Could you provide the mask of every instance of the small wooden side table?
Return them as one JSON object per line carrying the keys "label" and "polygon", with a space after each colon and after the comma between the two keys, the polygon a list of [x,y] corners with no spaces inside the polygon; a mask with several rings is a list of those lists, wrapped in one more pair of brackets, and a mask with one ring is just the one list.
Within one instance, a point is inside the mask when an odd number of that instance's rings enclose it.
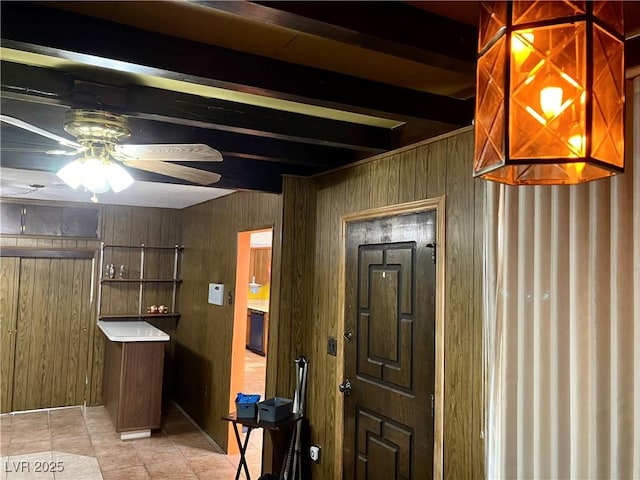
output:
{"label": "small wooden side table", "polygon": [[[252,430],[261,428],[269,431],[273,446],[274,459],[280,459],[273,464],[273,471],[279,473],[286,457],[288,444],[287,440],[292,426],[303,417],[298,414],[294,414],[283,420],[276,422],[270,422],[262,421],[257,418],[237,418],[235,411],[221,419],[232,423],[236,439],[240,452],[240,459],[236,473],[235,480],[239,480],[243,467],[247,480],[251,480],[245,455],[249,440],[250,434]],[[239,433],[238,424],[247,428],[247,433],[243,444]]]}

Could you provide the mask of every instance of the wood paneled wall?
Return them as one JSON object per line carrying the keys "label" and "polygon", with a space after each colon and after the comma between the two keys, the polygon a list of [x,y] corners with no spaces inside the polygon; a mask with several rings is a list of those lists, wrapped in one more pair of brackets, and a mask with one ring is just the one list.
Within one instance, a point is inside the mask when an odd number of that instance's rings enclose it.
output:
{"label": "wood paneled wall", "polygon": [[[221,306],[207,304],[208,283],[223,283],[225,287],[225,297],[235,289],[237,237],[238,232],[270,227],[274,228],[273,253],[272,291],[279,291],[279,273],[276,268],[280,264],[281,196],[272,194],[239,192],[185,209],[183,220],[183,281],[180,292],[180,308],[182,314],[175,334],[176,344],[176,398],[181,407],[226,451],[228,444],[228,423],[220,420],[221,416],[228,414],[229,407],[231,358],[234,307],[227,302]],[[271,301],[270,318],[278,318],[278,296]],[[270,356],[267,360],[270,378],[275,379],[278,375]],[[270,337],[269,346],[278,339]]]}
{"label": "wood paneled wall", "polygon": [[338,273],[340,268],[341,218],[346,213],[446,195],[445,363],[444,426],[444,476],[449,479],[466,479],[483,478],[483,443],[480,437],[482,425],[482,249],[483,181],[472,179],[473,132],[468,128],[454,135],[388,155],[360,165],[312,179],[286,178],[283,198],[283,234],[278,353],[278,378],[275,386],[279,395],[293,395],[293,359],[302,353],[309,358],[307,413],[310,421],[311,441],[323,446],[321,463],[313,466],[313,479],[334,479],[335,454],[335,431],[343,427],[334,422],[337,388],[342,378],[336,367],[336,358],[327,354],[328,336],[340,337],[344,333],[338,331],[340,287]]}
{"label": "wood paneled wall", "polygon": [[[183,210],[153,208],[114,206],[102,206],[99,231],[101,240],[108,244],[128,245],[137,246],[143,244],[153,246],[170,246],[181,243]],[[102,404],[103,369],[105,337],[97,328],[93,340],[94,344],[92,361],[91,388],[90,404]],[[173,390],[175,342],[173,338],[177,324],[177,319],[173,318],[145,319],[170,335],[171,339],[165,347],[165,373],[163,390],[167,396]],[[159,276],[171,276],[173,264],[172,255],[168,260],[165,253],[150,252],[151,257],[145,263],[153,269],[155,264],[161,263],[165,270]],[[122,264],[126,266],[130,275],[134,271],[139,273],[139,252],[133,250],[129,252],[120,252]],[[131,284],[123,294],[122,301],[137,306],[138,284]],[[180,311],[179,303],[176,310]],[[166,294],[163,298],[169,298]]]}
{"label": "wood paneled wall", "polygon": [[[0,236],[0,247],[17,246],[22,247],[54,249],[92,249],[96,250],[94,276],[94,289],[101,273],[97,271],[100,240],[110,243],[138,245],[142,243],[150,245],[172,245],[181,243],[182,223],[182,211],[170,209],[114,206],[100,206],[100,215],[99,240],[52,237],[41,237],[22,235]],[[91,308],[93,313],[89,332],[92,345],[88,353],[89,386],[86,401],[88,405],[102,404],[102,386],[104,351],[104,336],[96,326],[95,317],[96,311],[95,298],[95,289]],[[158,318],[157,325],[171,335],[175,328],[175,321]],[[171,341],[165,353],[168,367],[172,358],[173,346]],[[55,202],[45,202],[48,206],[67,205]],[[171,382],[171,370],[167,382]],[[33,204],[43,202],[28,202]],[[20,279],[16,276],[16,282]]]}

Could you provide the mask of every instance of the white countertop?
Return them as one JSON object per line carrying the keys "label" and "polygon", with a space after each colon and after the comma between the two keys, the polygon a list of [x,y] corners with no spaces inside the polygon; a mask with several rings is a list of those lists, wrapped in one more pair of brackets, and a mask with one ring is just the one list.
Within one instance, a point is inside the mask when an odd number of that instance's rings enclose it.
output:
{"label": "white countertop", "polygon": [[249,299],[247,302],[247,307],[250,309],[268,313],[269,311],[269,300],[261,300]]}
{"label": "white countertop", "polygon": [[117,342],[131,342],[154,341],[168,341],[170,338],[168,334],[148,323],[143,321],[98,321],[98,325],[109,340]]}

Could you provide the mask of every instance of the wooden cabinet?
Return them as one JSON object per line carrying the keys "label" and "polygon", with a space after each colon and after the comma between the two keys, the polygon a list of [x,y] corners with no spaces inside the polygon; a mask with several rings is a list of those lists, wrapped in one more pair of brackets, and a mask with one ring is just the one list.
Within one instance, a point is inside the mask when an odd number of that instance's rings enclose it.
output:
{"label": "wooden cabinet", "polygon": [[57,236],[62,236],[62,208],[58,207],[40,206],[29,206],[23,208],[23,233],[30,235]]}
{"label": "wooden cabinet", "polygon": [[[160,428],[161,416],[164,342],[118,342],[107,340],[105,350],[104,398],[105,406],[111,417],[117,432],[139,432],[138,437],[150,435],[150,430]],[[127,438],[126,433],[121,435],[122,440]]]}
{"label": "wooden cabinet", "polygon": [[62,236],[71,237],[88,237],[97,238],[98,220],[98,209],[82,208],[62,207]]}
{"label": "wooden cabinet", "polygon": [[[118,245],[108,245],[103,243],[101,247],[100,265],[102,276],[98,293],[98,319],[179,317],[176,306],[177,289],[181,281],[178,277],[182,247],[178,245],[170,246],[148,246],[143,244],[138,246]],[[168,308],[168,312],[163,314],[146,312],[151,305],[159,306],[163,305]]]}
{"label": "wooden cabinet", "polygon": [[250,281],[255,277],[255,282],[261,285],[265,285],[270,283],[271,271],[271,260],[272,248],[252,248],[250,251]]}
{"label": "wooden cabinet", "polygon": [[25,205],[9,203],[1,203],[2,223],[1,234],[18,234],[44,236],[97,238],[98,218],[98,210],[94,208],[64,207],[37,205]]}

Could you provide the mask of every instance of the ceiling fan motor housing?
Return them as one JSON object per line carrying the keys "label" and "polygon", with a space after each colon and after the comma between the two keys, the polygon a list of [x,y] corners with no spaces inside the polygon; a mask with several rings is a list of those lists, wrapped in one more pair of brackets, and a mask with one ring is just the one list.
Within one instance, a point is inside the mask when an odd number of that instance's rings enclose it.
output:
{"label": "ceiling fan motor housing", "polygon": [[71,109],[66,113],[64,127],[65,131],[74,136],[80,144],[89,145],[97,143],[108,144],[112,145],[131,136],[131,131],[127,124],[125,117],[107,112],[95,110],[77,109]]}

